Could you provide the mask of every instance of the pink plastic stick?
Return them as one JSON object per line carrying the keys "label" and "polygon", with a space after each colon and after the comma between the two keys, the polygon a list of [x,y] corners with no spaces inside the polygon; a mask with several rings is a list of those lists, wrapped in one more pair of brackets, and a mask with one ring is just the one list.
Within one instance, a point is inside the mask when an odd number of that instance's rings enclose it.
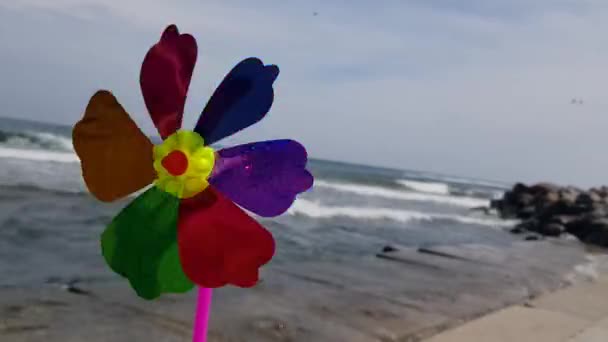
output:
{"label": "pink plastic stick", "polygon": [[194,326],[193,335],[193,342],[206,342],[207,340],[208,322],[210,313],[211,305],[212,293],[212,289],[200,287],[198,291],[198,295]]}

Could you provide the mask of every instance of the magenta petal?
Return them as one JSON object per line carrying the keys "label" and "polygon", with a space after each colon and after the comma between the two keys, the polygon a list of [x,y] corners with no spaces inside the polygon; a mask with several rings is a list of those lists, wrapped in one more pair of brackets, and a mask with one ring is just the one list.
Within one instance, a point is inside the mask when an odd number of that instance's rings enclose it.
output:
{"label": "magenta petal", "polygon": [[140,84],[145,104],[154,123],[163,139],[167,137],[180,128],[187,94],[197,57],[197,42],[190,34],[180,34],[175,25],[170,25],[163,33],[159,42],[152,47],[146,55],[142,64],[140,76]]}
{"label": "magenta petal", "polygon": [[292,140],[272,140],[274,141],[257,142],[220,150],[214,171],[209,180],[216,188],[237,204],[261,216],[268,217],[277,216],[283,213],[291,206],[297,194],[307,190],[313,185],[313,177],[305,168],[307,161],[307,154],[305,148],[297,142]]}

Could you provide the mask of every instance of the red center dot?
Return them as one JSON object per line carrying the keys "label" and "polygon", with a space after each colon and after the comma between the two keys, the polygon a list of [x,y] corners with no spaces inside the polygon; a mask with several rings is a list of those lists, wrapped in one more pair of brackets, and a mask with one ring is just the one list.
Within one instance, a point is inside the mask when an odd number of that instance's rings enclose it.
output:
{"label": "red center dot", "polygon": [[176,176],[183,175],[181,174],[185,173],[188,167],[188,161],[187,157],[183,152],[178,150],[174,150],[162,159],[161,164],[171,175]]}

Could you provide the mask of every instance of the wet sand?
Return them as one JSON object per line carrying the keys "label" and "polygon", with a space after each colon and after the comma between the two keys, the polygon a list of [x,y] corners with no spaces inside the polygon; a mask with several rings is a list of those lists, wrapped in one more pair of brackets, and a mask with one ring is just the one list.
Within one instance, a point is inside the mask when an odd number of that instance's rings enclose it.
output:
{"label": "wet sand", "polygon": [[[589,262],[587,249],[576,241],[545,240],[541,241],[517,241],[504,248],[481,245],[438,246],[428,249],[401,248],[397,251],[366,256],[350,263],[326,261],[306,261],[271,264],[263,270],[261,283],[253,289],[224,288],[214,291],[210,342],[306,341],[325,342],[416,341],[507,306],[524,302],[577,281],[584,281],[584,276],[574,277],[574,266]],[[195,291],[186,295],[166,296],[157,301],[147,302],[136,297],[126,283],[109,277],[112,281],[84,281],[74,283],[69,292],[64,280],[57,278],[42,284],[0,287],[0,342],[147,341],[190,341]]]}

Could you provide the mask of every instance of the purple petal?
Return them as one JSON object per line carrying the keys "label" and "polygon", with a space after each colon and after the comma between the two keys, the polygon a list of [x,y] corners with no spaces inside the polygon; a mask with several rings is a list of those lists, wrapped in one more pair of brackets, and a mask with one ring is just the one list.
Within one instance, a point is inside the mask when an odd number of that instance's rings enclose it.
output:
{"label": "purple petal", "polygon": [[297,142],[292,140],[272,140],[274,141],[257,142],[220,150],[218,156],[214,170],[209,182],[229,198],[242,207],[264,217],[278,216],[283,213],[291,206],[297,194],[307,190],[313,185],[313,177],[305,168],[307,160],[307,154],[305,148]]}

